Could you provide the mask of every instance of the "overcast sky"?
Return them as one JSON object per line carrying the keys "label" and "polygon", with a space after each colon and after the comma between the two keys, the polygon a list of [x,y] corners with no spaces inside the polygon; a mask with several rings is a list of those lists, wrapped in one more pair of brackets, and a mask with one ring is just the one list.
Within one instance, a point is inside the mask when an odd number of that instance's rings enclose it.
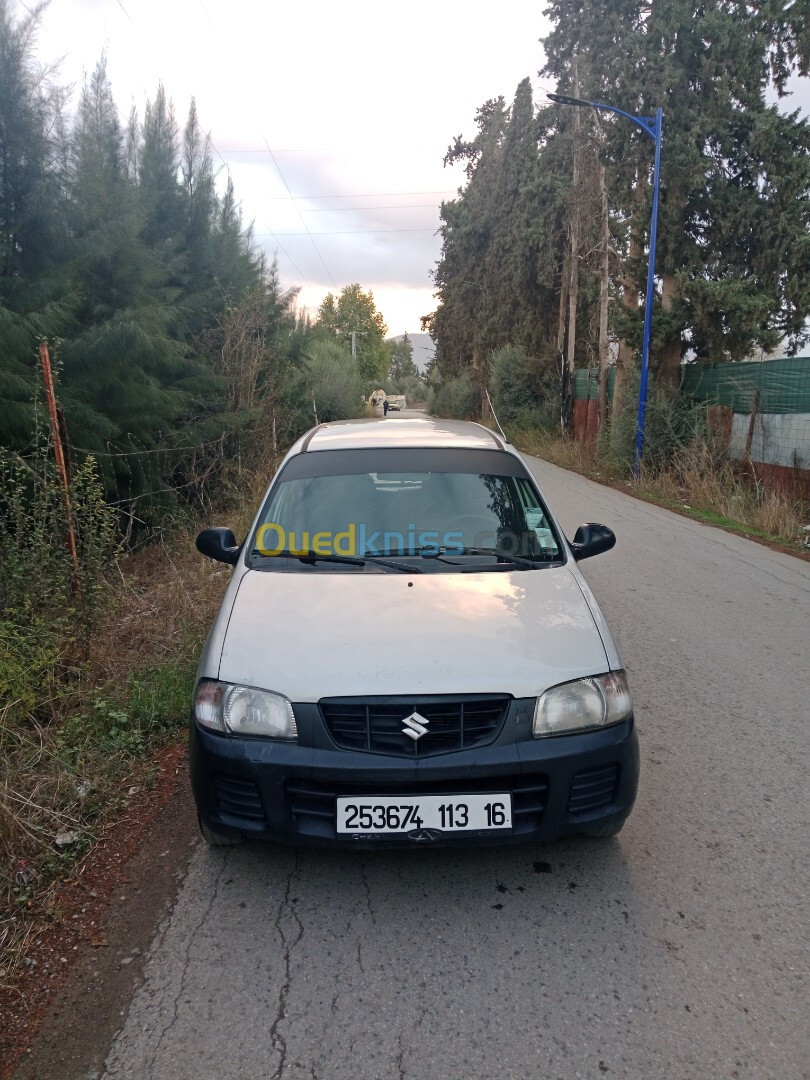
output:
{"label": "overcast sky", "polygon": [[[419,332],[420,317],[435,308],[430,272],[439,256],[438,207],[463,181],[461,170],[444,168],[441,161],[454,134],[473,135],[475,110],[486,100],[501,94],[510,102],[521,79],[531,77],[537,101],[553,85],[537,78],[544,59],[539,40],[547,30],[543,0],[408,0],[299,0],[298,4],[276,0],[52,0],[42,17],[38,53],[41,62],[62,57],[60,81],[78,86],[106,48],[109,74],[123,119],[134,102],[140,114],[161,79],[174,103],[181,130],[193,95],[202,127],[211,134],[215,164],[231,173],[246,222],[253,222],[257,241],[270,254],[277,252],[283,285],[300,287],[300,305],[314,313],[325,293],[355,282],[372,291],[392,335]],[[809,80],[795,80],[794,105],[810,105]]]}

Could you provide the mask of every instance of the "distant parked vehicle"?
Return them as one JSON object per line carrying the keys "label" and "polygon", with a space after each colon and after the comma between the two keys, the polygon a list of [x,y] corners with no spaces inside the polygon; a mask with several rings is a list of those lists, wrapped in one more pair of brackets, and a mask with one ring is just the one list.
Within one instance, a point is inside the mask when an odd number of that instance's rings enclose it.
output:
{"label": "distant parked vehicle", "polygon": [[388,411],[402,411],[406,406],[406,399],[404,395],[388,395]]}

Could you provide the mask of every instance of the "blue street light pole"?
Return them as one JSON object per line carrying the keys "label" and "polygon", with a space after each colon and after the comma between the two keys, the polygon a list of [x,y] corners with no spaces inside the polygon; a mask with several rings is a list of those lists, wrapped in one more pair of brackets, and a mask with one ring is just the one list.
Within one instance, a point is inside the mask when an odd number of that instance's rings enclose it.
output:
{"label": "blue street light pole", "polygon": [[645,430],[649,363],[649,353],[654,293],[655,259],[657,230],[663,109],[658,108],[654,117],[647,117],[631,114],[619,108],[603,103],[548,93],[548,98],[560,104],[589,107],[618,114],[630,120],[655,141],[655,147],[649,257],[643,335],[641,377],[635,439],[634,476],[638,478],[643,454]]}

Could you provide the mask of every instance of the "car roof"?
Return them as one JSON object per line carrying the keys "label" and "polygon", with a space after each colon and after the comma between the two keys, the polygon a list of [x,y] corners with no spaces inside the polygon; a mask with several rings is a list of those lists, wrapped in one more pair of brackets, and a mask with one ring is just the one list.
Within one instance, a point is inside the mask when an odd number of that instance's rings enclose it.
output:
{"label": "car roof", "polygon": [[299,452],[345,449],[415,447],[443,447],[506,450],[507,446],[504,439],[489,429],[477,423],[429,417],[390,417],[384,418],[355,419],[321,424],[305,436]]}

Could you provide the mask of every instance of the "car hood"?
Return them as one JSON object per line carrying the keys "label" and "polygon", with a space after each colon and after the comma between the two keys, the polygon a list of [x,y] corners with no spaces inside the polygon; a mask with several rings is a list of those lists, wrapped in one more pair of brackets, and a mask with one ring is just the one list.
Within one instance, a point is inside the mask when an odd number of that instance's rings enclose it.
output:
{"label": "car hood", "polygon": [[532,571],[409,575],[402,573],[288,573],[249,571],[241,579],[224,638],[218,675],[221,680],[274,690],[297,702],[315,702],[324,697],[421,694],[506,693],[519,697],[535,696],[551,685],[608,670],[607,655],[594,619],[573,572],[566,566]]}

